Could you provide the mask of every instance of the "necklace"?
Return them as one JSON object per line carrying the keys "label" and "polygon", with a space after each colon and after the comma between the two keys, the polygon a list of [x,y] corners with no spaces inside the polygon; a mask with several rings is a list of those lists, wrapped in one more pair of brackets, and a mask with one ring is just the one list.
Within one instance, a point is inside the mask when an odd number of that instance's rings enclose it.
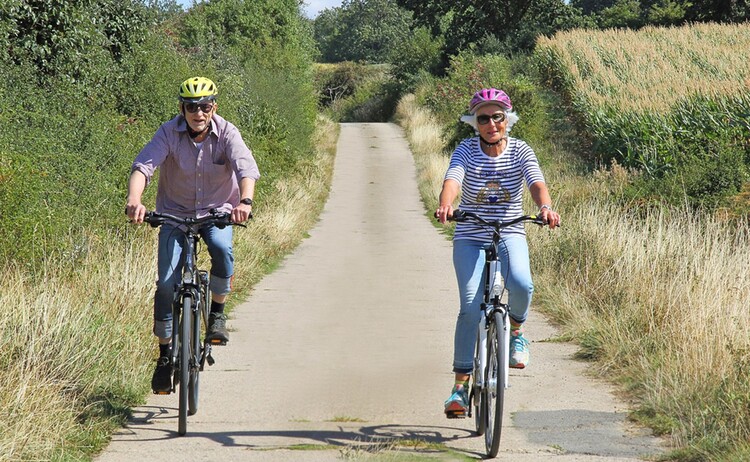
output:
{"label": "necklace", "polygon": [[485,146],[489,147],[493,147],[497,146],[505,140],[508,138],[504,137],[498,140],[497,142],[491,143],[487,141],[483,138],[480,135],[480,138],[481,142],[485,144]]}
{"label": "necklace", "polygon": [[[507,137],[504,137],[493,143],[489,143],[480,136],[480,142],[481,140],[480,146],[482,143],[485,147],[483,149],[487,154],[494,157],[499,155],[502,153],[501,144],[503,141],[507,141]],[[497,149],[497,153],[493,155],[490,151],[494,149]]]}

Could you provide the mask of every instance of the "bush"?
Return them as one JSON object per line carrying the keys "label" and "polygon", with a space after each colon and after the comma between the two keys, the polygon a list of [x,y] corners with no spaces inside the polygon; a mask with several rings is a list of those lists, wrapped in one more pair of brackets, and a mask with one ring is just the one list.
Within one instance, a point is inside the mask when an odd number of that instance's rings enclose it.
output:
{"label": "bush", "polygon": [[387,121],[393,116],[399,95],[398,85],[393,82],[389,65],[368,65],[349,62],[335,64],[317,65],[315,79],[317,91],[320,95],[322,107],[329,112],[332,119],[343,122]]}
{"label": "bush", "polygon": [[447,128],[446,138],[449,146],[454,146],[462,139],[474,135],[473,127],[458,121],[459,117],[468,112],[468,104],[473,94],[481,88],[495,87],[503,90],[510,96],[515,110],[520,116],[520,121],[512,128],[514,136],[525,137],[531,134],[532,120],[536,118],[540,109],[539,92],[530,80],[521,74],[513,72],[513,63],[507,58],[497,55],[476,56],[470,53],[463,53],[453,58],[445,78],[435,82],[432,88],[420,91],[427,105]]}

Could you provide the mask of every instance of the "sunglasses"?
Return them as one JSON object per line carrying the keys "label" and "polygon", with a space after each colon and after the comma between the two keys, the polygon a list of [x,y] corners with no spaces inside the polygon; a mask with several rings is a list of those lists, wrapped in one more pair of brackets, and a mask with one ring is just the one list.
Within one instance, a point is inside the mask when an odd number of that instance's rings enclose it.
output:
{"label": "sunglasses", "polygon": [[184,107],[187,112],[192,113],[196,113],[200,109],[203,113],[207,113],[211,112],[214,107],[214,103],[200,103],[202,104],[194,103],[184,103]]}
{"label": "sunglasses", "polygon": [[484,125],[488,124],[491,119],[496,125],[502,122],[507,118],[504,112],[499,112],[491,115],[478,115],[476,118],[478,125]]}

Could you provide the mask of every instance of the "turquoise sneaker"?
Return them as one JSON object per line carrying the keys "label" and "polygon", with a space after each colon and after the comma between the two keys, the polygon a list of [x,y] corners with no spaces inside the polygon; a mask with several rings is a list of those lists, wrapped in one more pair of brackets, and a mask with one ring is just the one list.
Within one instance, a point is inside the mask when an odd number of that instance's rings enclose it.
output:
{"label": "turquoise sneaker", "polygon": [[510,356],[509,367],[514,368],[523,369],[530,363],[529,343],[520,330],[515,330],[511,332],[510,341]]}
{"label": "turquoise sneaker", "polygon": [[467,416],[469,405],[468,394],[463,386],[458,385],[453,387],[452,393],[448,400],[445,401],[445,413],[447,418],[463,418]]}

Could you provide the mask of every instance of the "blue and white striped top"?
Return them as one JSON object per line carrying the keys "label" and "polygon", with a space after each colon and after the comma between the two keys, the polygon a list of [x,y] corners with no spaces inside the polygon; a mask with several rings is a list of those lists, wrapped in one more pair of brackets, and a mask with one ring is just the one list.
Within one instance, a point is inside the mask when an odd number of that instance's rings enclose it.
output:
{"label": "blue and white striped top", "polygon": [[[538,181],[545,181],[534,152],[525,142],[509,136],[506,148],[499,157],[490,157],[481,150],[479,137],[464,139],[453,152],[445,178],[457,181],[461,186],[461,196],[460,209],[474,212],[488,220],[508,221],[523,215],[522,201],[524,179],[527,187]],[[459,222],[456,227],[454,239],[468,239],[488,242],[492,235],[484,228],[471,222]],[[520,223],[505,229],[503,233],[525,234],[524,224]]]}

